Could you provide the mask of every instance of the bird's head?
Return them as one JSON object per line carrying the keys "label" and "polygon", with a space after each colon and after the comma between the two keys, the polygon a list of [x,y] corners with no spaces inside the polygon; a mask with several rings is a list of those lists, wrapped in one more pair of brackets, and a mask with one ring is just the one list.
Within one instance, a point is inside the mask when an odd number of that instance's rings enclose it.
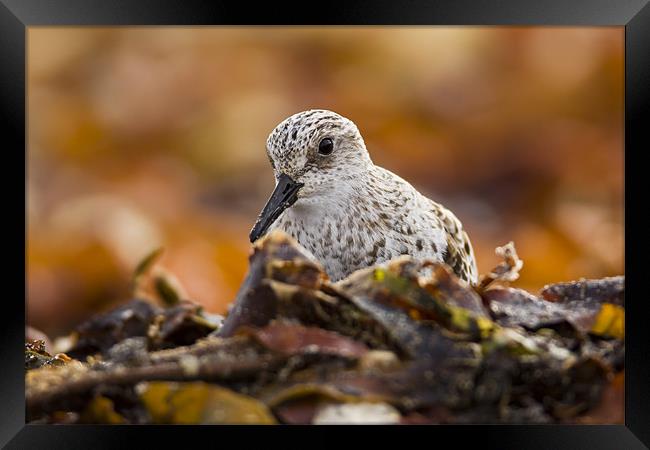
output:
{"label": "bird's head", "polygon": [[352,121],[336,113],[326,110],[308,110],[293,115],[281,122],[269,135],[266,146],[268,156],[274,171],[276,186],[250,234],[251,243],[263,235],[284,210],[299,202],[299,206],[306,206],[316,204],[334,196],[339,196],[366,172],[372,163],[359,130]]}

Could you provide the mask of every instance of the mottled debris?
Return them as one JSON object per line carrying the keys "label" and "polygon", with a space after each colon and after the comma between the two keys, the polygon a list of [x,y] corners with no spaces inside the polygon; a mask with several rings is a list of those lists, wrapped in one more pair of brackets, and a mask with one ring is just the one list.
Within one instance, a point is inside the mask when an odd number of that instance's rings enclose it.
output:
{"label": "mottled debris", "polygon": [[[26,393],[28,420],[32,423],[379,423],[594,423],[610,417],[602,402],[610,401],[609,409],[622,409],[620,390],[625,348],[623,277],[550,285],[537,295],[511,287],[483,285],[475,288],[458,278],[444,263],[425,263],[428,275],[422,276],[423,263],[404,257],[382,266],[363,269],[336,283],[330,282],[317,262],[285,234],[273,233],[255,243],[248,274],[223,325],[186,299],[166,308],[138,299],[89,319],[72,334],[77,337],[68,357],[52,358],[38,341],[26,345]],[[502,248],[503,262],[483,280],[514,280],[521,266],[512,245]]]}
{"label": "mottled debris", "polygon": [[481,292],[494,282],[497,281],[512,282],[519,278],[519,272],[523,266],[523,261],[518,256],[513,242],[509,242],[503,246],[495,248],[495,254],[504,260],[487,274],[481,277],[477,290]]}

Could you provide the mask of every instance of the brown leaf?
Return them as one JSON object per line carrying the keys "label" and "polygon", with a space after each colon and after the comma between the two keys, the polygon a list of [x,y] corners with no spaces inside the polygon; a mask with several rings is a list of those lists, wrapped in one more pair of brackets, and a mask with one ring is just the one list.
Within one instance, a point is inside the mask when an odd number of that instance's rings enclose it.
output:
{"label": "brown leaf", "polygon": [[511,241],[503,246],[495,248],[496,255],[503,258],[503,262],[498,265],[489,273],[481,277],[477,290],[479,293],[483,291],[491,284],[496,281],[512,282],[519,278],[519,272],[523,266],[523,261],[518,256],[513,242]]}
{"label": "brown leaf", "polygon": [[308,287],[316,285],[323,276],[315,273],[317,267],[311,256],[286,234],[277,231],[273,231],[257,241],[254,245],[248,273],[240,288],[232,308],[218,333],[221,337],[232,336],[241,325],[263,326],[276,316],[277,306],[277,299],[269,284],[262,281],[270,277],[277,276],[279,280],[294,281],[302,283]]}
{"label": "brown leaf", "polygon": [[565,303],[572,301],[578,301],[602,303],[606,302],[615,304],[624,307],[625,297],[625,276],[618,276],[594,280],[583,280],[547,285],[541,290],[540,295],[546,300],[554,302]]}
{"label": "brown leaf", "polygon": [[135,299],[108,312],[97,315],[78,326],[76,330],[78,338],[75,344],[67,353],[71,356],[78,359],[99,352],[104,352],[117,343],[129,337],[146,336],[150,325],[156,315],[160,313],[160,309],[144,300]]}
{"label": "brown leaf", "polygon": [[293,323],[273,321],[262,329],[244,329],[239,331],[252,335],[263,345],[270,350],[290,355],[302,353],[323,354],[329,354],[349,358],[361,358],[368,350],[367,346],[337,333],[313,327],[307,327]]}
{"label": "brown leaf", "polygon": [[619,339],[624,339],[624,322],[625,312],[623,307],[609,303],[600,304],[594,300],[572,300],[565,302],[553,302],[542,299],[520,289],[508,288],[493,288],[485,291],[482,295],[489,308],[492,315],[496,322],[503,326],[520,326],[533,331],[543,328],[559,329],[563,324],[568,324],[576,329],[580,333],[591,333],[596,335],[613,337]]}

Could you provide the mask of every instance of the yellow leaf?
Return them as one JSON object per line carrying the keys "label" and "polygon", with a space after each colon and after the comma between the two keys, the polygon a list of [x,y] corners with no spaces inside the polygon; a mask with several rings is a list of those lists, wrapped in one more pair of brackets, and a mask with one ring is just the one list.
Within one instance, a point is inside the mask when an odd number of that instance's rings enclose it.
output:
{"label": "yellow leaf", "polygon": [[275,419],[264,404],[252,398],[212,384],[200,382],[177,383],[173,382],[151,382],[146,384],[140,396],[151,416],[154,423],[189,424],[276,424]]}
{"label": "yellow leaf", "polygon": [[597,316],[591,329],[591,333],[602,336],[607,336],[619,339],[624,339],[625,335],[625,310],[620,306],[609,303],[604,303],[601,308]]}
{"label": "yellow leaf", "polygon": [[126,419],[115,411],[113,402],[109,399],[102,396],[97,396],[86,407],[82,414],[82,421],[86,423],[120,424],[126,423]]}

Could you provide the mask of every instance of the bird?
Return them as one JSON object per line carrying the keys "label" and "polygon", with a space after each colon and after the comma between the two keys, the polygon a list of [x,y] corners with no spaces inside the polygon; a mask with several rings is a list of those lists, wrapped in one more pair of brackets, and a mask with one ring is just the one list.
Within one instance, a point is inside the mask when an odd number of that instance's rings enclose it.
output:
{"label": "bird", "polygon": [[476,285],[478,274],[474,252],[468,235],[461,222],[449,209],[425,196],[401,177],[373,163],[360,131],[352,120],[327,109],[311,109],[294,114],[282,121],[271,131],[266,142],[266,152],[274,173],[275,187],[253,226],[249,237],[252,244],[271,230],[279,229],[292,237],[319,261],[331,280],[335,282],[344,278],[356,270],[385,263],[404,254],[420,261],[444,262],[459,278],[472,285]]}

